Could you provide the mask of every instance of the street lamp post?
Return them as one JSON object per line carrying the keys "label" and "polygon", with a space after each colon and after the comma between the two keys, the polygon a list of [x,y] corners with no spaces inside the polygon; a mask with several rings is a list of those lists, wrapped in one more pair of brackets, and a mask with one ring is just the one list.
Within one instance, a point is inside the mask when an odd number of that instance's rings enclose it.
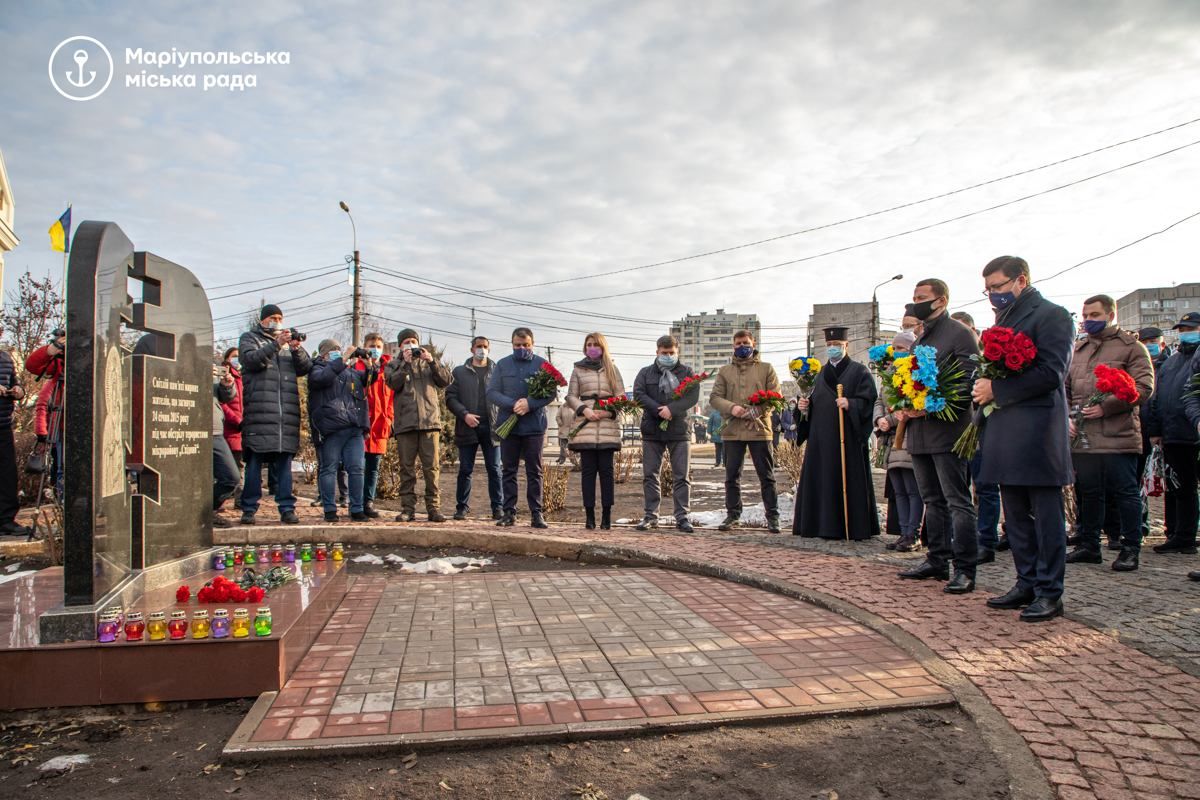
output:
{"label": "street lamp post", "polygon": [[903,279],[903,274],[898,274],[874,286],[872,294],[872,315],[870,335],[870,346],[874,347],[877,343],[879,328],[879,317],[877,295],[877,289],[889,283]]}
{"label": "street lamp post", "polygon": [[352,225],[353,257],[352,329],[353,347],[361,346],[361,309],[360,286],[360,254],[357,244],[356,227],[348,205],[343,201],[339,201],[339,206],[347,215]]}

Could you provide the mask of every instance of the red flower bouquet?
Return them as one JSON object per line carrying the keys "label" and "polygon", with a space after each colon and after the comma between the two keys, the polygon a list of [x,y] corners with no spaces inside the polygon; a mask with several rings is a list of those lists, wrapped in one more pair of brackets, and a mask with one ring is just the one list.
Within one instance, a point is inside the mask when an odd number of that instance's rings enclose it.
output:
{"label": "red flower bouquet", "polygon": [[1111,396],[1132,406],[1136,404],[1141,397],[1133,378],[1124,370],[1101,363],[1094,368],[1093,373],[1096,379],[1095,390],[1082,407],[1073,407],[1071,412],[1075,425],[1075,435],[1072,444],[1080,449],[1090,449],[1090,442],[1083,428],[1087,418],[1083,416],[1081,409],[1100,405],[1106,398]]}
{"label": "red flower bouquet", "polygon": [[[769,415],[773,411],[782,411],[786,406],[786,402],[783,396],[779,392],[771,390],[760,390],[751,394],[747,401],[749,415],[742,419],[758,419]],[[731,418],[725,418],[718,430],[719,434],[731,423]]]}
{"label": "red flower bouquet", "polygon": [[[692,386],[700,383],[710,377],[709,373],[704,372],[702,373],[694,374],[683,379],[673,393],[673,399],[677,401],[682,399]],[[671,420],[661,420],[659,423],[660,430],[667,431]]]}
{"label": "red flower bouquet", "polygon": [[[533,399],[549,399],[556,396],[558,387],[567,386],[568,382],[559,371],[548,361],[544,361],[538,372],[526,379],[528,388],[527,397]],[[495,433],[501,439],[506,438],[516,426],[520,416],[514,412],[498,426]]]}
{"label": "red flower bouquet", "polygon": [[[971,358],[977,363],[976,378],[997,381],[1022,372],[1037,358],[1037,348],[1027,334],[1008,328],[995,326],[984,331],[980,338],[982,353]],[[971,422],[955,444],[952,451],[968,460],[973,457],[978,448],[979,429],[984,419],[995,410],[995,402],[990,402],[976,412]]]}
{"label": "red flower bouquet", "polygon": [[[604,411],[611,413],[614,420],[624,415],[635,416],[641,412],[641,406],[635,401],[624,396],[601,398],[595,402],[594,410],[598,412]],[[568,435],[568,440],[572,439],[591,421],[585,419],[582,423],[570,431]]]}

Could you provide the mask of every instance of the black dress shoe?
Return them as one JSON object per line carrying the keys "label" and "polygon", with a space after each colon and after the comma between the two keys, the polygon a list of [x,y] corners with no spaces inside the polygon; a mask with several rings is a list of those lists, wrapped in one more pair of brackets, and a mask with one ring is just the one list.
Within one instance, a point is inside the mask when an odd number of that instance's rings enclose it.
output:
{"label": "black dress shoe", "polygon": [[611,507],[604,507],[602,510],[600,528],[604,530],[610,530],[612,526],[611,515]]}
{"label": "black dress shoe", "polygon": [[677,522],[676,529],[681,532],[690,533],[694,533],[694,528],[688,520],[684,519]]}
{"label": "black dress shoe", "polygon": [[995,549],[998,552],[1002,552],[1010,550],[1010,544],[1008,540],[1007,536],[1001,536],[998,540],[997,545]]}
{"label": "black dress shoe", "polygon": [[335,511],[329,511],[324,513],[324,521],[327,523],[336,523],[339,519],[339,514]]}
{"label": "black dress shoe", "polygon": [[468,511],[463,509],[459,509],[454,512],[453,519],[459,521],[466,520],[468,515]]}
{"label": "black dress shoe", "polygon": [[515,523],[515,519],[514,515],[508,514],[503,514],[496,524],[499,527],[512,527]]}
{"label": "black dress shoe", "polygon": [[1087,547],[1077,547],[1065,556],[1065,563],[1080,563],[1099,564],[1103,563],[1103,558],[1099,550],[1094,550]]}
{"label": "black dress shoe", "polygon": [[1061,599],[1051,599],[1042,597],[1038,597],[1025,609],[1020,614],[1021,621],[1028,622],[1041,622],[1050,620],[1063,614],[1063,607]]}
{"label": "black dress shoe", "polygon": [[369,520],[370,518],[365,510],[361,512],[351,512],[350,517],[352,521],[357,522],[364,522]]}
{"label": "black dress shoe", "polygon": [[960,572],[956,572],[953,578],[943,589],[944,592],[950,594],[966,594],[974,591],[976,587],[974,578]]}
{"label": "black dress shoe", "polygon": [[975,562],[976,565],[995,562],[995,550],[988,548],[981,548]]}
{"label": "black dress shoe", "polygon": [[769,533],[774,533],[776,534],[781,532],[779,520],[779,516],[770,516],[767,520],[767,528]]}
{"label": "black dress shoe", "polygon": [[373,504],[369,503],[364,503],[363,514],[370,519],[375,519],[380,518],[381,515],[379,511],[374,508]]}
{"label": "black dress shoe", "polygon": [[546,529],[548,526],[540,512],[535,512],[531,514],[531,527],[539,529]]}
{"label": "black dress shoe", "polygon": [[1188,579],[1194,581],[1200,581],[1200,570],[1195,571],[1190,571],[1187,575]]}
{"label": "black dress shoe", "polygon": [[885,549],[890,550],[896,550],[898,544],[902,539],[902,537],[889,542],[885,545]]}
{"label": "black dress shoe", "polygon": [[255,514],[252,512],[243,512],[239,521],[239,524],[244,525],[255,525]]}
{"label": "black dress shoe", "polygon": [[1127,572],[1137,570],[1139,566],[1139,551],[1132,548],[1122,548],[1120,555],[1113,563],[1111,568],[1115,571]]}
{"label": "black dress shoe", "polygon": [[905,579],[922,580],[932,578],[940,580],[947,580],[949,577],[949,570],[948,566],[937,567],[928,561],[924,561],[923,563],[914,568],[900,572],[898,576]]}
{"label": "black dress shoe", "polygon": [[281,515],[281,523],[291,525],[299,524],[300,520],[294,511],[288,511]]}
{"label": "black dress shoe", "polygon": [[1015,584],[1006,594],[988,599],[985,603],[989,608],[1007,610],[1022,608],[1031,604],[1035,599],[1035,595],[1032,589],[1023,588]]}
{"label": "black dress shoe", "polygon": [[1194,543],[1187,543],[1174,539],[1168,539],[1165,543],[1152,547],[1155,552],[1161,554],[1180,554],[1193,555],[1197,553],[1197,549]]}
{"label": "black dress shoe", "polygon": [[431,523],[442,523],[446,521],[446,517],[437,509],[427,511],[427,520]]}
{"label": "black dress shoe", "polygon": [[492,519],[497,521],[503,518],[504,514],[502,507],[496,507],[492,509]]}
{"label": "black dress shoe", "polygon": [[1124,549],[1122,542],[1119,538],[1108,538],[1106,549],[1110,551],[1120,551]]}
{"label": "black dress shoe", "polygon": [[894,548],[896,552],[911,552],[919,549],[920,545],[916,540],[914,536],[908,535],[910,536],[902,536],[895,544]]}
{"label": "black dress shoe", "polygon": [[739,516],[728,515],[723,522],[718,526],[718,530],[723,531],[728,531],[741,526],[740,525]]}
{"label": "black dress shoe", "polygon": [[585,508],[585,529],[592,530],[596,528],[595,513],[594,507],[590,508]]}
{"label": "black dress shoe", "polygon": [[1083,535],[1079,534],[1074,534],[1069,536],[1068,536],[1066,542],[1068,546],[1074,548],[1078,547],[1084,543]]}

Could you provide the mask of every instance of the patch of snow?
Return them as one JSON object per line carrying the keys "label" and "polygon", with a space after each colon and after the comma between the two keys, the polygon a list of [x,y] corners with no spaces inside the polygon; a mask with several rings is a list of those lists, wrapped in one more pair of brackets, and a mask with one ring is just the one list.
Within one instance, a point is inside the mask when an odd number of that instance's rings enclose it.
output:
{"label": "patch of snow", "polygon": [[406,563],[406,559],[400,556],[393,553],[388,553],[384,558],[385,561],[393,565]]}
{"label": "patch of snow", "polygon": [[[26,576],[30,576],[36,574],[36,570],[26,570],[18,572],[13,572],[4,575],[0,575],[0,585]],[[13,567],[18,566],[14,564]]]}
{"label": "patch of snow", "polygon": [[68,772],[73,770],[78,766],[89,764],[92,758],[87,754],[74,754],[54,757],[48,760],[39,765],[38,770],[42,772]]}
{"label": "patch of snow", "polygon": [[425,561],[412,563],[404,563],[401,567],[401,572],[417,574],[435,574],[448,575],[476,569],[494,564],[494,560],[490,558],[470,558],[462,556],[445,558],[433,558]]}
{"label": "patch of snow", "polygon": [[352,561],[356,563],[365,563],[375,565],[381,565],[385,562],[383,559],[373,554],[367,553],[353,558]]}
{"label": "patch of snow", "polygon": [[[717,528],[724,519],[727,512],[723,510],[715,510],[689,513],[689,519],[694,525],[704,528]],[[765,528],[767,524],[764,504],[760,502],[752,506],[744,507],[740,520],[744,526]],[[781,526],[790,527],[794,512],[794,495],[790,493],[783,493],[778,496],[778,507]]]}

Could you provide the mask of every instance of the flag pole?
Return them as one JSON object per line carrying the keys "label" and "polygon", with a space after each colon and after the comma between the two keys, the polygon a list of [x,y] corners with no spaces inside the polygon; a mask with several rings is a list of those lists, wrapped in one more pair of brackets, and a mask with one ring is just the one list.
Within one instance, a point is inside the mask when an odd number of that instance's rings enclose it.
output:
{"label": "flag pole", "polygon": [[[64,317],[63,321],[65,325],[65,303],[68,260],[70,248],[70,234],[68,230],[67,234],[66,245],[63,251],[63,258],[62,277],[60,297],[60,312]],[[68,213],[72,207],[70,200],[68,203]]]}

